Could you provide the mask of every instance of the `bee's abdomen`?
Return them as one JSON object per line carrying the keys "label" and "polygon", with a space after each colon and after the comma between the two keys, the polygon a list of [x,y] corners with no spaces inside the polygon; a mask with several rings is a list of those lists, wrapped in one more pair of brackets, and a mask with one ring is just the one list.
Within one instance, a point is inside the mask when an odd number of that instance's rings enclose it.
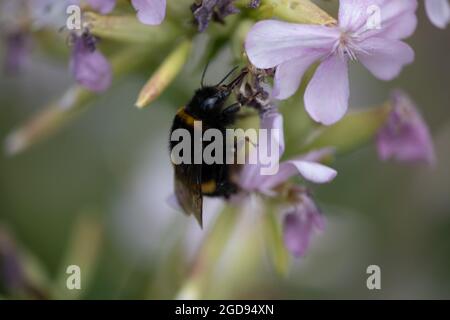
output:
{"label": "bee's abdomen", "polygon": [[176,115],[175,118],[177,120],[188,127],[193,127],[195,121],[200,121],[200,119],[198,119],[193,116],[186,111],[184,107],[183,107],[178,110]]}
{"label": "bee's abdomen", "polygon": [[[229,178],[228,165],[224,164],[209,164],[201,163],[201,176],[200,180],[201,184],[201,191],[203,195],[212,196],[223,196],[227,197],[234,192],[234,188],[230,185]],[[173,132],[178,129],[183,129],[187,130],[193,140],[194,134],[194,121],[202,121],[202,133],[209,128],[214,128],[220,130],[225,140],[225,128],[210,124],[208,120],[199,119],[188,113],[184,108],[180,108],[176,114],[173,123],[171,131]],[[192,141],[191,148],[191,160],[190,164],[180,164],[180,166],[192,166],[194,162],[194,144]],[[170,140],[170,151],[180,142]],[[210,142],[202,142],[202,148],[204,148]],[[226,155],[226,150],[224,150],[222,155]]]}

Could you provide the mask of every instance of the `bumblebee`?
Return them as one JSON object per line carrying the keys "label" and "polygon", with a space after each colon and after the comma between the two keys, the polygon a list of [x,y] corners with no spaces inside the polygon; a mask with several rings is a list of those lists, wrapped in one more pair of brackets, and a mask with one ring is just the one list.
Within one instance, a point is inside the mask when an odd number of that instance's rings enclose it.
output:
{"label": "bumblebee", "polygon": [[[202,158],[201,163],[194,164],[194,152],[190,152],[192,160],[188,163],[174,164],[174,181],[175,195],[181,207],[186,214],[194,216],[202,227],[203,196],[230,198],[239,189],[232,181],[231,176],[236,168],[232,165],[226,164],[226,160],[222,163],[205,164]],[[178,129],[186,129],[193,138],[195,129],[194,122],[201,121],[201,137],[207,129],[216,129],[220,131],[225,142],[226,128],[234,124],[238,113],[242,106],[238,102],[225,107],[226,101],[235,88],[240,84],[248,72],[247,69],[243,69],[239,75],[227,85],[223,84],[237,68],[235,68],[222,79],[216,86],[204,86],[203,82],[206,70],[204,71],[201,82],[201,88],[197,90],[188,104],[177,111],[171,129],[171,138],[173,132]],[[170,149],[171,153],[177,143],[170,139]],[[224,143],[223,155],[227,155],[227,147]],[[206,148],[205,142],[201,142],[202,148]]]}

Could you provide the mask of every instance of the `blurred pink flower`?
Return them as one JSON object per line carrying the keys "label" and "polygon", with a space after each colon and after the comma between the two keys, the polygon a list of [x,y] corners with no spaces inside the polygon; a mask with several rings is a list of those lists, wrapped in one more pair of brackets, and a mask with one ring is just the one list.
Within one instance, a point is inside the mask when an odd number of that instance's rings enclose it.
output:
{"label": "blurred pink flower", "polygon": [[18,73],[27,62],[30,57],[31,53],[31,37],[29,33],[20,29],[15,32],[8,33],[5,37],[5,59],[4,63],[5,71],[10,74],[14,74]]}
{"label": "blurred pink flower", "polygon": [[70,65],[70,69],[76,80],[79,84],[94,92],[102,92],[108,89],[112,81],[112,69],[110,63],[102,53],[98,50],[96,48],[95,40],[93,36],[87,33],[84,33],[80,36],[73,34],[74,40]]}
{"label": "blurred pink flower", "polygon": [[320,211],[310,196],[305,192],[299,192],[297,204],[288,212],[284,219],[283,228],[284,242],[287,249],[296,257],[303,257],[306,253],[309,247],[311,239],[315,231],[323,231],[325,226],[325,220]]}
{"label": "blurred pink flower", "polygon": [[[265,69],[277,67],[273,94],[276,99],[285,99],[291,96],[297,91],[306,70],[316,61],[321,62],[306,90],[304,99],[306,110],[315,121],[329,126],[342,118],[348,107],[349,94],[348,61],[359,60],[373,75],[382,80],[391,80],[398,76],[404,66],[414,62],[414,52],[408,45],[400,40],[409,37],[415,31],[417,23],[416,12],[417,0],[340,0],[339,26],[306,25],[270,20],[262,21],[254,25],[248,34],[245,45],[249,60],[258,68]],[[378,7],[380,20],[376,20],[372,10]]]}
{"label": "blurred pink flower", "polygon": [[417,163],[422,162],[432,165],[435,161],[435,155],[433,143],[428,127],[418,111],[415,105],[407,95],[401,91],[397,91],[392,94],[391,102],[392,104],[392,110],[386,123],[380,130],[376,139],[376,143],[378,154],[381,160],[385,161],[392,158],[400,162],[411,163]]}
{"label": "blurred pink flower", "polygon": [[111,12],[114,8],[116,4],[116,0],[87,0],[88,4],[95,10],[102,14],[107,14]]}
{"label": "blurred pink flower", "polygon": [[427,14],[432,23],[437,27],[442,28],[440,29],[445,29],[450,22],[450,5],[448,0],[425,0],[425,6]]}
{"label": "blurred pink flower", "polygon": [[[166,11],[166,0],[130,0],[133,6],[137,12],[137,16],[140,22],[144,24],[151,25],[158,25],[162,23],[165,17]],[[103,14],[110,13],[114,8],[117,0],[87,0],[90,5],[96,10]]]}

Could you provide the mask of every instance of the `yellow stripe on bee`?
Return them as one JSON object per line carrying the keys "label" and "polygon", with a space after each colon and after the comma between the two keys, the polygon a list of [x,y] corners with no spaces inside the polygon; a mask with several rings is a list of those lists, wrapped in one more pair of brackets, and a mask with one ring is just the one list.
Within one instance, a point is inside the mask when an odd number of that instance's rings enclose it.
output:
{"label": "yellow stripe on bee", "polygon": [[201,189],[202,193],[206,194],[210,194],[215,192],[216,190],[216,182],[213,180],[211,180],[207,182],[201,184]]}
{"label": "yellow stripe on bee", "polygon": [[194,122],[198,120],[192,116],[185,111],[184,107],[183,107],[178,110],[177,115],[184,123],[190,126],[194,126]]}

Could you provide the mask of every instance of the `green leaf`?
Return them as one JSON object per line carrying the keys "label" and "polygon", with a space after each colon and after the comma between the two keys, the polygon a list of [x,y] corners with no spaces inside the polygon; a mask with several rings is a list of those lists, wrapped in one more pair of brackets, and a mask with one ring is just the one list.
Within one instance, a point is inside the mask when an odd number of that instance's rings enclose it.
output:
{"label": "green leaf", "polygon": [[327,147],[335,147],[337,154],[342,154],[351,152],[363,146],[372,140],[380,128],[385,122],[391,108],[388,103],[382,106],[365,111],[350,113],[340,121],[334,125],[328,127],[322,126],[314,130],[301,148],[301,153],[307,152],[316,149]]}

